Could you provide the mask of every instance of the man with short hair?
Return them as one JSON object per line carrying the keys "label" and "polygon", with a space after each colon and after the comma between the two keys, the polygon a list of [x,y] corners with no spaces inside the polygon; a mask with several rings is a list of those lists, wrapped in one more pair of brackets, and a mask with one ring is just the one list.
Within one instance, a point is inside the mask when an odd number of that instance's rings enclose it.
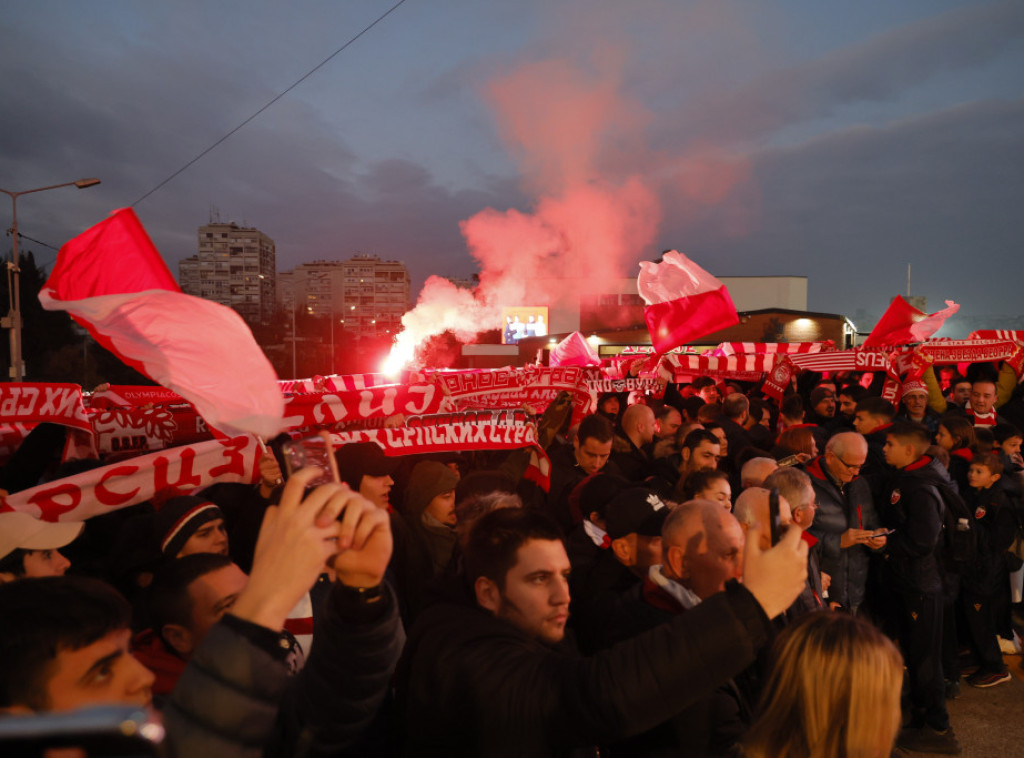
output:
{"label": "man with short hair", "polygon": [[850,384],[842,387],[837,394],[838,402],[837,420],[839,420],[843,428],[849,430],[853,430],[853,421],[856,410],[856,406],[859,401],[868,396],[867,390],[859,384]]}
{"label": "man with short hair", "polygon": [[[771,536],[769,526],[771,518],[770,501],[771,494],[769,490],[763,487],[751,487],[744,490],[738,497],[733,510],[733,514],[741,525],[748,538],[752,535],[758,535],[760,549],[767,550],[771,548]],[[778,503],[779,509],[779,527],[788,527],[792,522],[792,514],[790,506],[785,497],[780,494]],[[758,524],[762,526],[760,532],[757,531]]]}
{"label": "man with short hair", "polygon": [[692,382],[691,387],[699,397],[703,400],[705,404],[715,404],[719,402],[721,395],[716,384],[714,379],[710,377],[698,377]]}
{"label": "man with short hair", "polygon": [[665,403],[656,415],[656,428],[655,437],[657,441],[673,438],[683,422],[682,416],[679,410],[669,403]]}
{"label": "man with short hair", "polygon": [[688,475],[696,470],[711,470],[717,468],[721,452],[721,444],[719,438],[713,433],[703,429],[695,429],[686,436],[680,449],[680,464],[678,470],[679,478],[674,491],[680,492]]}
{"label": "man with short hair", "polygon": [[[963,409],[976,427],[981,426],[988,427],[995,426],[998,422],[997,408],[1009,401],[1017,384],[1017,375],[1008,363],[1004,363],[1000,369],[997,377],[993,379],[988,375],[979,376],[972,382],[970,395]],[[950,404],[943,395],[941,387],[932,368],[927,368],[922,378],[928,392],[928,403],[935,412],[940,415],[957,408],[950,408]]]}
{"label": "man with short hair", "polygon": [[573,488],[586,477],[604,470],[610,473],[620,474],[618,467],[609,461],[612,451],[614,432],[611,422],[601,414],[590,414],[581,421],[571,447],[564,446],[550,453],[551,465],[550,489],[547,498],[547,510],[567,535],[579,521],[570,511],[568,500]]}
{"label": "man with short hair", "polygon": [[151,689],[158,700],[172,691],[192,654],[214,625],[229,611],[249,578],[226,556],[214,553],[196,553],[171,561],[158,569],[148,589],[147,598],[151,627],[134,636],[132,643],[133,654],[157,677]]}
{"label": "man with short hair", "polygon": [[615,436],[611,457],[623,476],[634,482],[641,482],[651,474],[651,457],[650,448],[655,436],[655,416],[653,410],[645,404],[635,404],[627,407],[622,416],[621,424],[624,436]]}
{"label": "man with short hair", "polygon": [[889,480],[895,472],[886,462],[883,450],[888,430],[896,414],[895,407],[888,401],[878,396],[869,396],[857,403],[854,419],[855,430],[863,436],[868,446],[867,460],[861,470],[861,474],[867,481],[870,487],[872,498],[875,503],[881,503],[889,490]]}
{"label": "man with short hair", "polygon": [[398,683],[398,700],[407,728],[407,755],[481,756],[520,755],[541,758],[565,754],[568,750],[620,739],[660,724],[726,682],[753,661],[771,632],[767,620],[781,612],[798,592],[805,573],[805,549],[795,534],[766,555],[752,548],[745,552],[745,565],[751,569],[743,584],[732,583],[689,613],[585,659],[563,646],[570,599],[568,579],[570,568],[557,527],[541,512],[504,508],[481,517],[471,530],[464,554],[464,573],[457,587],[469,589],[424,610],[411,631]]}
{"label": "man with short hair", "polygon": [[825,608],[825,594],[828,589],[830,577],[822,575],[817,547],[818,539],[806,531],[813,523],[817,507],[816,494],[808,474],[799,469],[791,467],[780,467],[765,480],[764,487],[769,490],[777,489],[781,498],[785,499],[790,505],[792,524],[801,530],[801,537],[808,545],[808,579],[805,589],[787,612],[787,619],[792,620],[805,613]]}
{"label": "man with short hair", "polygon": [[[631,601],[622,610],[629,620],[620,639],[627,639],[692,610],[708,598],[725,591],[727,582],[739,579],[743,572],[744,534],[740,524],[729,512],[706,500],[692,500],[674,508],[663,525],[661,562],[650,567],[645,582],[631,593]],[[672,755],[685,756],[732,755],[739,738],[749,725],[756,693],[730,680],[656,728],[610,746],[609,754],[636,756]]]}
{"label": "man with short hair", "polygon": [[90,577],[52,576],[0,585],[0,703],[0,710],[13,714],[68,711],[92,705],[117,704],[144,707],[151,703],[151,686],[155,677],[129,653],[131,606],[111,586]]}
{"label": "man with short hair", "polygon": [[829,592],[830,607],[857,613],[864,600],[868,577],[871,550],[882,550],[886,541],[885,536],[875,536],[880,524],[867,481],[858,475],[867,461],[867,444],[862,435],[855,432],[842,432],[829,439],[823,455],[808,463],[806,468],[819,506],[808,531],[819,540],[822,570],[831,576]]}
{"label": "man with short hair", "polygon": [[948,403],[961,408],[965,408],[970,399],[972,387],[972,383],[964,377],[958,374],[954,374],[950,379],[949,388],[946,398]]}
{"label": "man with short hair", "polygon": [[946,708],[942,665],[943,583],[938,554],[943,527],[944,502],[937,488],[950,486],[948,472],[924,453],[932,442],[928,430],[921,425],[903,421],[895,423],[886,431],[885,460],[897,470],[890,499],[881,510],[882,523],[893,531],[887,540],[884,579],[885,586],[892,591],[897,610],[896,633],[908,670],[909,726],[901,732],[897,746],[928,752],[959,752],[959,746],[951,729]]}
{"label": "man with short hair", "polygon": [[[165,746],[169,755],[244,754],[261,745],[265,755],[295,755],[297,748],[330,755],[351,744],[368,726],[388,689],[403,638],[392,591],[382,581],[392,543],[385,513],[341,485],[321,485],[303,497],[305,487],[318,472],[305,468],[294,474],[284,488],[279,506],[271,506],[263,522],[251,576],[232,607],[195,650],[164,710]],[[129,653],[130,606],[114,589],[95,580],[78,577],[54,577],[0,585],[0,709],[13,713],[62,710],[100,704],[148,705],[153,675]],[[290,678],[280,637],[286,616],[328,560],[337,573],[318,632],[318,642],[304,670]]]}
{"label": "man with short hair", "polygon": [[[728,458],[734,465],[741,452],[753,445],[750,435],[746,428],[746,424],[749,418],[750,401],[745,395],[738,393],[730,393],[722,403],[722,413],[718,420],[718,424],[725,434],[727,439]],[[738,480],[733,482],[738,488],[740,483]],[[732,469],[736,469],[735,464]]]}
{"label": "man with short hair", "polygon": [[755,457],[744,463],[741,469],[741,491],[751,487],[762,487],[765,479],[778,468],[778,463],[774,458],[766,457]]}

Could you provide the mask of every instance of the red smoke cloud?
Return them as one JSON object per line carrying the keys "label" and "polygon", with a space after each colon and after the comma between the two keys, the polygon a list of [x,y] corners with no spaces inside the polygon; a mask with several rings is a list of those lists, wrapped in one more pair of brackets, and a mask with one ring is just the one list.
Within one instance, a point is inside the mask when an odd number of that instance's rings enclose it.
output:
{"label": "red smoke cloud", "polygon": [[[480,266],[480,283],[471,302],[443,279],[429,278],[414,309],[403,320],[404,330],[391,362],[394,369],[427,337],[451,329],[461,338],[485,329],[499,328],[501,306],[536,305],[575,307],[579,294],[615,293],[622,278],[636,276],[636,260],[655,256],[658,228],[662,215],[659,188],[690,206],[721,202],[744,172],[725,156],[688,151],[676,156],[651,156],[646,149],[644,132],[653,117],[644,107],[621,94],[624,56],[609,47],[594,46],[599,51],[585,67],[561,58],[523,64],[487,83],[484,95],[494,112],[500,134],[521,168],[525,187],[537,198],[531,211],[485,209],[459,224],[469,250]],[[461,300],[461,308],[446,307],[453,297]],[[442,311],[446,318],[432,317]]]}

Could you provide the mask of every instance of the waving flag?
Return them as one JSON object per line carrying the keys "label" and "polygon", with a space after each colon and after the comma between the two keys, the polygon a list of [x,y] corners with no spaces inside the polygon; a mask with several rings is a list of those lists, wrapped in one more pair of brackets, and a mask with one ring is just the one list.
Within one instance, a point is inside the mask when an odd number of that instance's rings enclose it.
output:
{"label": "waving flag", "polygon": [[550,351],[549,366],[575,366],[579,367],[595,365],[600,365],[601,361],[599,357],[580,332],[573,332]]}
{"label": "waving flag", "polygon": [[664,253],[662,263],[640,262],[641,271],[637,281],[638,291],[646,304],[644,315],[655,349],[659,352],[665,352],[693,340],[738,323],[738,314],[725,286],[717,279],[680,253],[674,250]]}
{"label": "waving flag", "polygon": [[188,400],[211,427],[226,435],[252,433],[269,439],[281,431],[284,403],[275,372],[240,316],[228,307],[182,293],[160,255],[132,210],[123,208],[62,246],[54,269],[38,298],[46,310],[65,310],[90,332],[97,342],[142,373]]}
{"label": "waving flag", "polygon": [[957,312],[961,306],[952,301],[946,300],[946,308],[933,314],[927,315],[897,295],[864,342],[863,347],[876,347],[921,342],[927,339],[942,327],[946,319]]}

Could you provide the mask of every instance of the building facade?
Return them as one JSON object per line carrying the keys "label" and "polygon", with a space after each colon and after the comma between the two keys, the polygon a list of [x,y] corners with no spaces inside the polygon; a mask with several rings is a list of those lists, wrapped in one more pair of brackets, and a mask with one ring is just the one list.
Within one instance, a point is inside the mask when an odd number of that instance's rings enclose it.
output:
{"label": "building facade", "polygon": [[293,308],[302,309],[310,316],[337,318],[339,327],[359,337],[372,337],[396,334],[401,325],[401,319],[410,306],[410,277],[405,265],[397,261],[385,261],[374,255],[359,254],[345,261],[318,261],[303,264],[290,271],[279,275],[280,304],[287,312]]}
{"label": "building facade", "polygon": [[240,226],[233,222],[225,223],[217,222],[198,227],[198,254],[184,259],[179,263],[179,284],[184,292],[232,307],[251,325],[268,324],[273,317],[276,301],[276,251],[274,241],[256,228]]}

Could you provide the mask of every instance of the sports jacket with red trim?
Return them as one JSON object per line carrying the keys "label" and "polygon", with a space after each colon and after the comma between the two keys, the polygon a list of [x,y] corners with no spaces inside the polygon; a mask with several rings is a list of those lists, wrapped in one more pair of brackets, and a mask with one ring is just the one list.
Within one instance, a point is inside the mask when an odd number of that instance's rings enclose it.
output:
{"label": "sports jacket with red trim", "polygon": [[943,588],[942,577],[937,552],[941,537],[944,505],[937,487],[951,487],[951,482],[945,468],[927,455],[896,473],[889,499],[879,506],[883,526],[896,530],[888,536],[884,557],[888,576],[894,588],[904,591],[932,594],[941,593]]}

